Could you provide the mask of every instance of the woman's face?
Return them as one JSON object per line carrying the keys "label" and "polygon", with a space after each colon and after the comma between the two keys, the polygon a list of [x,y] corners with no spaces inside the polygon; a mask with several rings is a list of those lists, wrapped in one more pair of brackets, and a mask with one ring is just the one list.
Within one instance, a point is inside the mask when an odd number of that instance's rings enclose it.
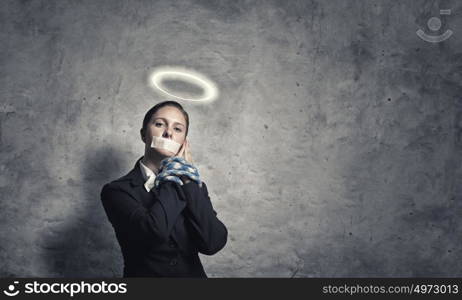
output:
{"label": "woman's face", "polygon": [[[180,110],[175,107],[171,106],[166,106],[159,109],[156,113],[152,115],[151,119],[146,128],[145,137],[146,148],[150,147],[152,140],[152,136],[168,138],[180,144],[184,143],[186,136],[186,120],[183,114]],[[164,149],[152,148],[150,149],[156,151],[159,153],[166,156],[173,156],[177,154]]]}

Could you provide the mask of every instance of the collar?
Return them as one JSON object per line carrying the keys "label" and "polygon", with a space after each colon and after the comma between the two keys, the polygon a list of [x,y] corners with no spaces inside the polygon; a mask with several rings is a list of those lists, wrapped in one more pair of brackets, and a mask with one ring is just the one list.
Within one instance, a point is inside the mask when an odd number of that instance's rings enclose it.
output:
{"label": "collar", "polygon": [[154,176],[155,179],[156,175],[150,168],[149,168],[143,163],[143,159],[140,159],[139,162],[139,164],[142,176],[145,181],[149,179],[149,177]]}
{"label": "collar", "polygon": [[[141,165],[142,165],[141,160],[145,157],[143,156],[138,159],[134,165],[133,169],[126,175],[114,181],[126,181],[126,180],[130,181],[131,186],[135,187],[137,186],[144,185],[145,181]],[[150,169],[146,167],[146,168],[150,170]]]}
{"label": "collar", "polygon": [[156,178],[156,174],[149,168],[143,163],[143,159],[142,159],[140,160],[139,161],[139,167],[144,180],[144,187],[148,193],[151,189],[154,188]]}
{"label": "collar", "polygon": [[135,187],[136,186],[143,185],[144,183],[144,179],[141,170],[139,162],[143,159],[144,155],[138,159],[134,165],[133,169],[126,175],[115,181],[123,181],[127,180],[130,181],[131,186]]}

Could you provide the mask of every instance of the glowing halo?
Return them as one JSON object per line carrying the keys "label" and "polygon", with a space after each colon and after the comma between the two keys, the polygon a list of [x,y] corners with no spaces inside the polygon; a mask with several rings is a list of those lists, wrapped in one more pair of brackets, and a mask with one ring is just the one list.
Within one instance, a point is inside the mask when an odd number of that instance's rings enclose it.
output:
{"label": "glowing halo", "polygon": [[[172,67],[168,66],[166,67],[161,67],[154,70],[149,77],[150,84],[164,94],[168,96],[187,101],[201,102],[212,101],[218,97],[218,89],[215,83],[202,74],[198,72],[179,67]],[[194,97],[185,97],[177,95],[168,90],[162,83],[166,80],[171,80],[182,81],[197,86],[203,90],[202,96]]]}

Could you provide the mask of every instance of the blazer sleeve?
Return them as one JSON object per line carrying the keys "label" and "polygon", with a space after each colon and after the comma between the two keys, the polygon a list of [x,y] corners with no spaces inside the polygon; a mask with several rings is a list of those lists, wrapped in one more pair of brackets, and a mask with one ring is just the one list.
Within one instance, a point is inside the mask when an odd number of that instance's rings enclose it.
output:
{"label": "blazer sleeve", "polygon": [[162,243],[168,240],[178,216],[184,209],[186,205],[185,201],[180,200],[173,186],[175,183],[171,182],[167,182],[160,185],[158,192],[159,201],[153,201],[153,205],[148,209],[143,206],[140,202],[132,197],[129,193],[110,184],[106,184],[101,191],[101,199],[108,218],[117,232],[123,234],[132,240],[141,240],[143,241],[156,240]]}
{"label": "blazer sleeve", "polygon": [[226,245],[228,232],[225,226],[217,217],[217,213],[213,208],[210,200],[206,184],[202,181],[202,189],[196,182],[192,181],[183,185],[182,188],[185,194],[187,204],[184,213],[185,217],[191,224],[197,240],[196,244],[197,244],[199,252],[208,255],[213,255],[222,249]]}

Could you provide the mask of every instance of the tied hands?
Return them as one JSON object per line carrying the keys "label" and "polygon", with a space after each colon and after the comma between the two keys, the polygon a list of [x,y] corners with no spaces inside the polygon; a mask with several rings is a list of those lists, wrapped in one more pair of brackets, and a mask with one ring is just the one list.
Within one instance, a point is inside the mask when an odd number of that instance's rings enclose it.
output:
{"label": "tied hands", "polygon": [[[192,157],[189,145],[189,142],[186,138],[185,140],[177,155],[178,156],[184,158],[186,161],[187,162],[192,165],[193,164]],[[183,182],[185,184],[190,182],[191,181],[187,176],[183,175],[181,175],[180,178]]]}
{"label": "tied hands", "polygon": [[192,157],[191,152],[189,146],[189,141],[185,140],[177,154],[174,156],[166,158],[161,161],[160,174],[156,177],[155,186],[158,187],[161,182],[172,181],[182,185],[186,184],[194,180],[202,188],[202,183],[197,169],[192,163]]}
{"label": "tied hands", "polygon": [[193,164],[193,162],[191,154],[189,141],[186,138],[185,140],[176,156],[178,156],[184,158],[189,164]]}

